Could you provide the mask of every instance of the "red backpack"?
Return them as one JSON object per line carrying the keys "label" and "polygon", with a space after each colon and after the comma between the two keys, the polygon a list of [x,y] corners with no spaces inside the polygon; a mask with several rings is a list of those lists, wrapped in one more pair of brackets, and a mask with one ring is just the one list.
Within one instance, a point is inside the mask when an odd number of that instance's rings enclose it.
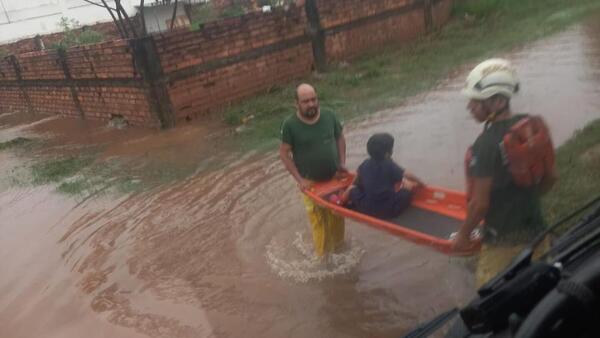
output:
{"label": "red backpack", "polygon": [[[502,158],[508,170],[511,174],[513,182],[520,187],[531,187],[539,184],[545,176],[551,172],[554,166],[555,158],[554,149],[548,128],[542,118],[538,116],[528,116],[521,119],[512,126],[504,136],[500,146]],[[472,192],[473,179],[468,174],[468,167],[472,157],[472,151],[470,146],[465,157],[465,172],[467,176],[467,197],[469,200]]]}

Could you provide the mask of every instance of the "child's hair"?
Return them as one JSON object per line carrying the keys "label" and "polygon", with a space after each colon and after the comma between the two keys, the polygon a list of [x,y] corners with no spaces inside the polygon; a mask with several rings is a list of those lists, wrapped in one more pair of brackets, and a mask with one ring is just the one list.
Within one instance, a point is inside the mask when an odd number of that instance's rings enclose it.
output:
{"label": "child's hair", "polygon": [[391,154],[393,149],[394,141],[393,136],[387,133],[377,133],[370,137],[367,143],[367,151],[370,157],[376,161],[381,161],[386,158],[386,154]]}

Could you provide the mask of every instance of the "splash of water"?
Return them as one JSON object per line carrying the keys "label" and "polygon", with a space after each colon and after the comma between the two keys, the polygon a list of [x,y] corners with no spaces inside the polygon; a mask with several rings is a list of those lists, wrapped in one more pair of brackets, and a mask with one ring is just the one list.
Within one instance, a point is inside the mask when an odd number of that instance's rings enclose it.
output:
{"label": "splash of water", "polygon": [[357,242],[351,239],[346,240],[343,248],[339,252],[331,254],[326,260],[315,255],[311,241],[305,239],[301,232],[297,232],[291,247],[277,242],[273,241],[267,245],[266,256],[267,261],[271,268],[279,277],[293,280],[300,283],[306,283],[310,281],[320,281],[349,273],[354,268],[358,265],[365,251]]}

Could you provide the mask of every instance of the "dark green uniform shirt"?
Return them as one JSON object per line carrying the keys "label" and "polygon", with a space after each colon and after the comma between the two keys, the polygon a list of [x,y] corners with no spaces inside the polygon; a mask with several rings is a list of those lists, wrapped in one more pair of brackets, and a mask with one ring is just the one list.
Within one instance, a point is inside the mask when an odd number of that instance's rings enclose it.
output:
{"label": "dark green uniform shirt", "polygon": [[485,242],[525,243],[529,241],[544,228],[544,222],[541,214],[540,197],[536,187],[529,187],[525,188],[516,186],[513,181],[501,149],[501,143],[504,136],[511,126],[526,115],[517,115],[508,119],[495,122],[482,132],[473,145],[472,150],[473,156],[468,168],[469,176],[478,178],[493,177],[491,196],[489,210],[485,216],[486,232]]}
{"label": "dark green uniform shirt", "polygon": [[342,131],[342,127],[334,113],[321,109],[319,119],[315,124],[311,125],[305,123],[298,118],[296,114],[290,116],[282,122],[281,131],[282,142],[290,145],[292,149],[293,160],[301,176],[309,180],[320,181],[331,179],[334,175],[338,168],[339,160],[339,156],[336,142]]}

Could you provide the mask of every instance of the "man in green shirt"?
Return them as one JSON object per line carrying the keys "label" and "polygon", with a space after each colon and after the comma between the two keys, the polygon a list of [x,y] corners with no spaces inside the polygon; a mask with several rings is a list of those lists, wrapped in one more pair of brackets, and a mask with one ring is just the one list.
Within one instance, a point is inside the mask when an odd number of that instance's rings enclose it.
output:
{"label": "man in green shirt", "polygon": [[485,235],[477,270],[477,284],[481,285],[506,266],[517,252],[537,234],[543,230],[545,226],[540,207],[540,196],[551,188],[556,180],[556,171],[545,176],[540,184],[529,187],[519,187],[514,182],[501,147],[504,136],[514,124],[526,115],[512,115],[510,107],[510,98],[518,91],[519,85],[515,71],[508,61],[501,59],[490,59],[475,67],[467,79],[467,85],[463,92],[470,100],[468,107],[475,120],[480,123],[485,123],[484,131],[479,135],[472,147],[472,156],[467,166],[467,173],[471,181],[470,196],[466,221],[459,230],[454,242],[454,249],[458,251],[469,248],[473,243],[470,239],[471,232],[483,219]]}
{"label": "man in green shirt", "polygon": [[[331,112],[320,109],[318,99],[314,88],[307,84],[302,84],[297,87],[296,96],[296,113],[290,116],[283,121],[281,128],[280,158],[286,168],[296,181],[300,190],[303,191],[310,188],[312,182],[329,180],[339,172],[345,172],[345,158],[346,146],[341,124],[335,115]],[[317,255],[322,256],[333,251],[343,243],[344,237],[344,220],[327,209],[320,207],[307,197],[303,196],[306,209],[312,226],[313,240]]]}

